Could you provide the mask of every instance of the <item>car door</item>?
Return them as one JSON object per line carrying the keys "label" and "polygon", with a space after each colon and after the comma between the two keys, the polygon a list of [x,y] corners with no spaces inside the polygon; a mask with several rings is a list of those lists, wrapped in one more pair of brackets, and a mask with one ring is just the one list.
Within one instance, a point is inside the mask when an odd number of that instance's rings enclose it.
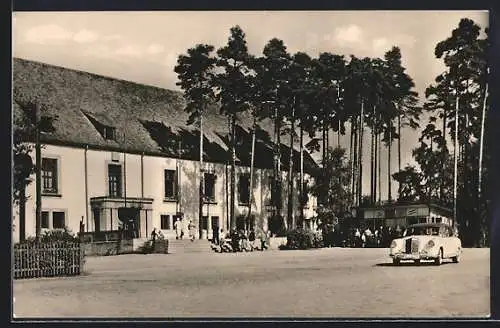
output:
{"label": "car door", "polygon": [[461,240],[455,235],[454,230],[452,227],[449,227],[450,239],[452,242],[454,247],[452,256],[460,255],[459,254],[460,251],[461,253]]}
{"label": "car door", "polygon": [[443,226],[441,229],[442,246],[443,250],[443,256],[444,258],[448,258],[454,256],[456,252],[456,247],[453,236],[450,233],[450,229],[449,231],[448,227]]}

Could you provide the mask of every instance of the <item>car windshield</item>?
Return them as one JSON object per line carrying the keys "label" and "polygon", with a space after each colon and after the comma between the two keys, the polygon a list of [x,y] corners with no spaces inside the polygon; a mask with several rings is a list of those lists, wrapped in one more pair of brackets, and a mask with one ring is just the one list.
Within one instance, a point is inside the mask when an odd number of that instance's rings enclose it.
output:
{"label": "car windshield", "polygon": [[412,227],[408,228],[406,232],[406,236],[429,235],[435,235],[435,236],[439,235],[439,227],[435,227],[423,226],[421,227]]}

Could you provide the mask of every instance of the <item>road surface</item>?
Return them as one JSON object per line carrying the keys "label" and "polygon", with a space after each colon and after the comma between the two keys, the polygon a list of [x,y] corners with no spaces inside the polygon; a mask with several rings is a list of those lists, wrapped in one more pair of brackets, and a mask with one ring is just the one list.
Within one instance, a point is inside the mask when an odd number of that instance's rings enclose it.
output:
{"label": "road surface", "polygon": [[367,317],[488,317],[490,308],[489,249],[465,249],[460,264],[446,263],[439,267],[431,264],[392,266],[387,249],[349,249],[334,248],[302,251],[279,251],[227,254],[126,255],[88,258],[85,275],[79,277],[57,278],[13,281],[14,317],[55,317],[60,318],[83,317],[156,317],[160,318],[201,317],[315,317],[342,318]]}

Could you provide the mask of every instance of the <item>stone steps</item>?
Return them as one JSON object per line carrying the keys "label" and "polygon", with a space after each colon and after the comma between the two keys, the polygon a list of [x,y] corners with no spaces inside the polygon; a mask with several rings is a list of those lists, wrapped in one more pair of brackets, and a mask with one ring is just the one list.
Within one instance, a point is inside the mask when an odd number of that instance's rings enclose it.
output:
{"label": "stone steps", "polygon": [[209,241],[204,239],[198,239],[193,241],[185,239],[182,240],[170,239],[168,241],[168,253],[171,254],[195,253],[211,253],[212,251],[210,245],[211,245]]}

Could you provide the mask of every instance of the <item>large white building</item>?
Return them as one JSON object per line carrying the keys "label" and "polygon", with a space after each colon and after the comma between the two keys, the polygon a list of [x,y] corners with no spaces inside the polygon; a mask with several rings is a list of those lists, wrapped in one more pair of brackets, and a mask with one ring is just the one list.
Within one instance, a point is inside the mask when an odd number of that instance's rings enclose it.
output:
{"label": "large white building", "polygon": [[[202,228],[202,238],[210,238],[214,229],[229,229],[229,180],[227,119],[217,114],[217,108],[211,108],[204,119],[204,145],[205,197],[202,222],[199,222],[199,133],[194,125],[187,125],[188,114],[184,110],[182,93],[20,59],[13,60],[14,115],[26,115],[22,105],[33,101],[41,106],[41,116],[55,117],[53,133],[42,133],[42,229],[57,229],[66,227],[77,233],[82,220],[88,232],[118,230],[124,209],[135,218],[140,238],[148,237],[153,228],[161,229],[167,236],[174,236],[173,222],[178,213],[184,213],[184,217],[192,220],[195,226]],[[249,190],[250,136],[247,121],[243,116],[237,130],[237,164],[235,203],[236,225],[269,230],[274,209],[271,200],[271,190],[273,167],[272,139],[263,124],[257,135],[251,219],[247,221]],[[27,187],[26,220],[26,236],[35,235],[36,190],[34,181]],[[282,143],[282,176],[283,180],[282,215],[286,218],[287,204],[287,178],[289,148]],[[312,181],[311,176],[318,164],[304,151],[304,167],[307,180]],[[310,194],[305,211],[305,219],[315,217],[316,199]],[[19,239],[19,209],[14,207],[14,242]],[[298,172],[300,153],[294,150],[294,170]],[[294,215],[299,215],[298,192],[295,192]],[[297,191],[298,173],[295,185]]]}

